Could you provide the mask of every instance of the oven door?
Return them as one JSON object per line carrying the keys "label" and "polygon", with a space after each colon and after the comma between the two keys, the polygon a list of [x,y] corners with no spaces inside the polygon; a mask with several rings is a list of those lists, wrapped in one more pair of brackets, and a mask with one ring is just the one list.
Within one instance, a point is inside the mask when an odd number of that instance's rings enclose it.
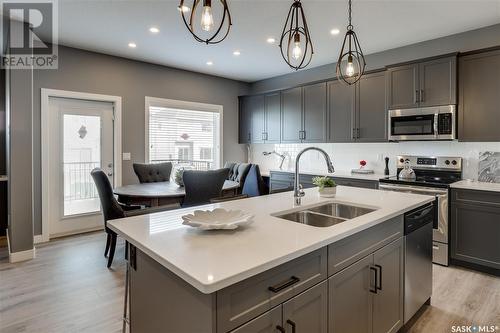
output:
{"label": "oven door", "polygon": [[422,112],[422,109],[408,109],[404,110],[389,110],[389,122],[388,126],[389,132],[389,140],[395,141],[416,140],[436,140],[438,132],[438,114],[430,112],[428,113]]}
{"label": "oven door", "polygon": [[435,196],[435,208],[436,206],[435,214],[436,214],[433,225],[433,240],[442,243],[448,243],[448,189],[443,189],[415,186],[384,184],[380,183],[379,188],[381,190],[401,192]]}

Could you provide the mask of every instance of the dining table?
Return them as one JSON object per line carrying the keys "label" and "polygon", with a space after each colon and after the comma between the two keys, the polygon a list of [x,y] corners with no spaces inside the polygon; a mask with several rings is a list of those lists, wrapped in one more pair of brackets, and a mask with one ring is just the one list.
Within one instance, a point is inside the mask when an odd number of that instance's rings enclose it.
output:
{"label": "dining table", "polygon": [[[118,201],[127,205],[143,205],[148,207],[167,206],[165,205],[181,204],[186,194],[184,187],[178,185],[174,182],[168,181],[163,182],[158,182],[134,184],[114,188],[114,194],[118,196]],[[229,197],[237,195],[240,185],[237,181],[225,180],[222,190],[222,197]]]}

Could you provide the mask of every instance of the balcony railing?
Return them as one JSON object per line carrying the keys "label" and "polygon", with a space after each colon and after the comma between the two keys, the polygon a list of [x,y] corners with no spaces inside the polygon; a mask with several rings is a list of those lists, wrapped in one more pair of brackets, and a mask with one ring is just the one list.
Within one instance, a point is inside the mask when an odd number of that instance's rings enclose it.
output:
{"label": "balcony railing", "polygon": [[91,199],[98,198],[98,193],[90,173],[93,169],[100,166],[100,162],[73,162],[67,163],[63,163],[64,169],[64,200],[67,201]]}
{"label": "balcony railing", "polygon": [[173,165],[173,167],[184,167],[188,169],[199,170],[203,171],[212,169],[213,163],[212,161],[200,160],[194,160],[172,159],[168,159],[166,160],[151,160],[151,163],[156,163],[171,162]]}

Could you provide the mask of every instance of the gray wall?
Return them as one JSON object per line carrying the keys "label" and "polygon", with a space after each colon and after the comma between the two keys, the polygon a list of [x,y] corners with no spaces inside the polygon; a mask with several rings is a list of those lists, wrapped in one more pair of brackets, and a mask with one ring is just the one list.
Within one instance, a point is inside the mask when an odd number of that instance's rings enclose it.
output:
{"label": "gray wall", "polygon": [[[392,64],[454,52],[463,52],[500,45],[500,24],[492,26],[423,42],[368,55],[365,55],[367,64],[367,70],[379,69]],[[329,79],[335,77],[335,63],[325,65],[280,76],[255,82],[251,86],[251,93],[257,93],[296,86],[305,83]],[[332,59],[336,58],[339,55],[332,55]]]}
{"label": "gray wall", "polygon": [[[123,161],[123,184],[136,183],[137,179],[132,169],[132,162],[143,162],[145,153],[145,117],[144,110],[145,96],[191,101],[223,105],[224,110],[223,155],[224,160],[242,161],[247,159],[246,146],[238,144],[238,95],[247,93],[249,87],[247,83],[176,69],[66,47],[59,47],[59,70],[35,70],[34,75],[34,98],[33,102],[34,116],[34,127],[33,134],[36,142],[40,142],[40,108],[41,88],[46,88],[122,96],[122,151],[132,153],[132,161]],[[41,169],[40,144],[34,146],[34,213],[34,234],[41,234]]]}
{"label": "gray wall", "polygon": [[[9,176],[8,187],[8,207],[9,221],[8,228],[10,252],[18,252],[33,249],[33,223],[32,176],[33,172],[32,165],[32,150],[33,146],[32,125],[33,110],[32,106],[33,86],[33,71],[29,69],[14,69],[7,71],[7,77],[6,82],[8,98],[6,102],[8,134],[7,145],[7,171]],[[13,22],[10,24],[24,24],[19,22]]]}

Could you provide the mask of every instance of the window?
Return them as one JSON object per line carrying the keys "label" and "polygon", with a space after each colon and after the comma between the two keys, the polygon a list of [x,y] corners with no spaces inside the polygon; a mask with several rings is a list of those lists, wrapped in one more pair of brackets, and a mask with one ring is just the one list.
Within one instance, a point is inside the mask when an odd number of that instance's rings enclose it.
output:
{"label": "window", "polygon": [[147,141],[147,160],[152,163],[171,161],[176,166],[180,166],[191,169],[204,170],[219,168],[221,159],[221,135],[220,131],[222,112],[222,106],[159,99],[146,97]]}

